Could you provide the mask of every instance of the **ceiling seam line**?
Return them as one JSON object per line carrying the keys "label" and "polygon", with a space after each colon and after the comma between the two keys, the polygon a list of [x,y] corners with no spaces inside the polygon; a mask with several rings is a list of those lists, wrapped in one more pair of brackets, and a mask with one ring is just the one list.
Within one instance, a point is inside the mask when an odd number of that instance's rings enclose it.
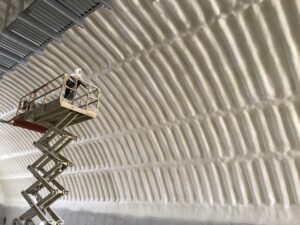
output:
{"label": "ceiling seam line", "polygon": [[[248,111],[258,109],[264,109],[271,106],[278,106],[282,104],[290,103],[294,103],[300,101],[300,100],[297,94],[295,94],[282,98],[276,98],[264,101],[260,101],[253,104],[249,104],[239,108],[232,108],[229,110],[221,110],[205,114],[196,114],[192,116],[181,118],[171,121],[166,121],[159,123],[155,124],[122,131],[118,133],[108,134],[101,137],[95,137],[89,138],[72,143],[70,146],[71,147],[75,145],[84,145],[85,143],[89,143],[98,141],[101,142],[107,140],[137,133],[146,132],[143,130],[154,130],[159,129],[162,127],[168,126],[179,125],[183,123],[190,123],[191,121],[198,120],[212,119],[220,116],[223,117],[227,115],[240,113],[244,111]],[[36,152],[40,152],[34,148],[32,148],[16,153],[10,154],[9,156],[6,154],[0,155],[0,161],[23,156],[38,153]]]}
{"label": "ceiling seam line", "polygon": [[[173,43],[186,37],[187,36],[191,36],[195,35],[201,31],[203,29],[208,28],[218,21],[223,19],[231,15],[234,15],[234,13],[242,13],[251,7],[261,4],[267,1],[272,1],[270,0],[259,0],[252,2],[242,8],[235,10],[234,6],[231,10],[226,13],[222,13],[217,15],[209,21],[196,27],[192,28],[190,28],[180,33],[179,33],[172,38],[171,39],[167,39],[167,41],[163,41],[153,45],[151,47],[137,51],[138,53],[126,59],[120,61],[116,63],[111,63],[111,65],[107,69],[96,71],[94,72],[98,72],[101,74],[106,74],[119,68],[126,64],[134,61],[142,56],[147,55],[149,55],[154,51],[163,47],[169,46],[173,44]],[[101,79],[101,76],[98,78],[97,79]]]}
{"label": "ceiling seam line", "polygon": [[[167,168],[185,166],[193,165],[194,166],[201,165],[199,166],[204,166],[211,163],[216,164],[220,163],[221,164],[225,164],[237,162],[241,163],[255,160],[264,159],[274,159],[278,160],[289,159],[293,159],[294,155],[300,155],[299,149],[289,149],[285,151],[282,151],[278,149],[273,150],[272,152],[257,152],[253,154],[239,155],[223,157],[210,157],[206,159],[196,159],[172,160],[160,162],[139,163],[128,165],[103,168],[99,168],[79,169],[75,171],[67,171],[60,176],[67,176],[76,174],[89,173],[105,173],[110,172],[131,170],[138,169],[145,169],[150,168],[148,169],[161,168]],[[28,179],[28,178],[32,179],[31,173],[27,173],[22,175],[16,176],[4,176],[0,177],[0,180],[13,180]],[[292,151],[296,154],[287,154]]]}

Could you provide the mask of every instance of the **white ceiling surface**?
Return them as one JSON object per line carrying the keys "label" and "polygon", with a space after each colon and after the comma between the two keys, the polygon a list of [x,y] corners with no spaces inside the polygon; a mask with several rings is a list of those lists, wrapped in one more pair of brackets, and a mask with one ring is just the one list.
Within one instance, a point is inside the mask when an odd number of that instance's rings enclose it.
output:
{"label": "white ceiling surface", "polygon": [[[66,155],[73,160],[75,167],[68,169],[59,179],[70,190],[70,194],[60,201],[59,206],[113,213],[188,218],[203,220],[238,221],[265,224],[300,224],[300,158],[299,87],[300,0],[162,0],[153,2],[149,0],[114,1],[112,12],[102,8],[85,20],[85,29],[75,28],[66,33],[62,44],[54,42],[48,46],[43,56],[36,55],[31,57],[28,64],[19,66],[16,71],[0,82],[0,106],[1,118],[12,118],[19,97],[52,78],[78,65],[83,68],[87,78],[103,90],[102,105],[97,119],[70,128],[80,138],[66,150]],[[39,134],[6,125],[0,125],[0,183],[4,203],[12,205],[22,204],[21,190],[29,186],[34,179],[26,169],[40,153],[31,144],[39,138]]]}

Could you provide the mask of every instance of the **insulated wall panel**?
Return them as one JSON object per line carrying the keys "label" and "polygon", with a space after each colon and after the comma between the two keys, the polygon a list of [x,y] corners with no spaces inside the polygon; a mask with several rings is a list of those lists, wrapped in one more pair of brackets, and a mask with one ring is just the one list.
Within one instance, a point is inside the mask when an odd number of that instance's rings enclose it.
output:
{"label": "insulated wall panel", "polygon": [[[300,2],[296,0],[199,0],[173,1],[169,0],[151,1],[122,1],[114,0],[112,11],[98,10],[85,20],[85,29],[73,28],[65,33],[62,43],[50,43],[42,56],[33,55],[27,64],[19,66],[12,76],[5,77],[0,83],[1,118],[12,117],[19,97],[61,73],[71,71],[74,66],[82,67],[86,78],[101,88],[103,95],[99,116],[94,120],[69,128],[79,138],[65,153],[76,164],[60,177],[60,181],[71,191],[57,206],[101,212],[141,216],[151,216],[194,219],[201,221],[238,222],[258,224],[300,224],[300,165],[299,80],[300,76],[299,51],[300,35],[299,28]],[[5,204],[15,205],[23,203],[20,192],[34,180],[25,169],[40,153],[30,144],[39,138],[37,134],[0,124],[0,180]]]}

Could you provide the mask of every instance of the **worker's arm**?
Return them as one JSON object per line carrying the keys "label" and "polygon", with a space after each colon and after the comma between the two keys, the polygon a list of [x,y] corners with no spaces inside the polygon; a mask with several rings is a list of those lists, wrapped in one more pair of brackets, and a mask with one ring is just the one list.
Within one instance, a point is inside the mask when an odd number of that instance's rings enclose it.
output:
{"label": "worker's arm", "polygon": [[88,86],[85,82],[81,81],[80,81],[82,86],[85,88],[88,88]]}

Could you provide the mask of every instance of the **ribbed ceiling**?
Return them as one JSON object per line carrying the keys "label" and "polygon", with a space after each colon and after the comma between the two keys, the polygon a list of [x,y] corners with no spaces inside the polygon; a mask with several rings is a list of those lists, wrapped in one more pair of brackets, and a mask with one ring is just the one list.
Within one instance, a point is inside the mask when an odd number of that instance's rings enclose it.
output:
{"label": "ribbed ceiling", "polygon": [[[73,28],[64,34],[63,43],[51,43],[44,52],[43,56],[33,55],[26,65],[20,65],[14,73],[0,81],[0,107],[1,119],[9,118],[14,115],[19,97],[64,72],[70,72],[75,65],[83,68],[86,78],[101,88],[103,95],[99,115],[96,119],[69,129],[80,138],[66,150],[66,155],[76,164],[59,178],[70,189],[70,194],[60,202],[60,206],[105,212],[124,213],[138,216],[143,215],[187,218],[200,220],[235,221],[259,224],[300,224],[300,154],[299,87],[300,0],[163,0],[157,1],[143,0],[113,1],[113,11],[100,9],[85,20],[85,29]],[[20,192],[30,185],[33,179],[25,167],[41,154],[31,144],[39,138],[39,134],[0,124],[0,181],[4,204],[16,205],[23,201]]]}

